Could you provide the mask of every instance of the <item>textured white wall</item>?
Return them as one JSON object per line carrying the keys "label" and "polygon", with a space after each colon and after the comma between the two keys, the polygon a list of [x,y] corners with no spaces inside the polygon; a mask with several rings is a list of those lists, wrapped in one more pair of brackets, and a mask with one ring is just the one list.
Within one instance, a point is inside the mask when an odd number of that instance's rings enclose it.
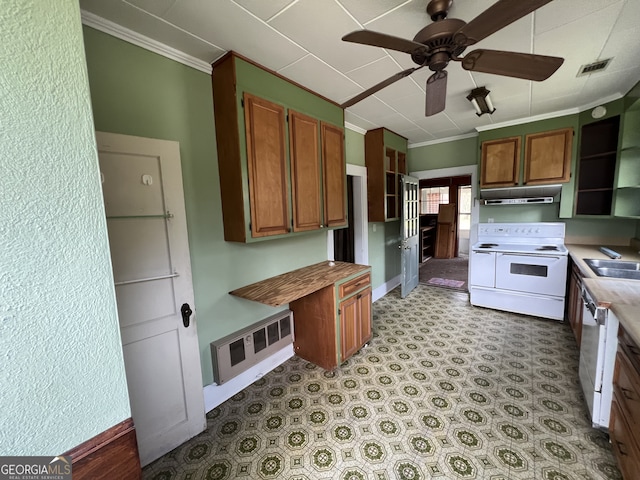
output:
{"label": "textured white wall", "polygon": [[0,11],[0,31],[3,37],[0,54],[0,259],[0,455],[55,455],[71,448],[127,418],[130,414],[100,186],[78,2],[74,0],[2,0]]}

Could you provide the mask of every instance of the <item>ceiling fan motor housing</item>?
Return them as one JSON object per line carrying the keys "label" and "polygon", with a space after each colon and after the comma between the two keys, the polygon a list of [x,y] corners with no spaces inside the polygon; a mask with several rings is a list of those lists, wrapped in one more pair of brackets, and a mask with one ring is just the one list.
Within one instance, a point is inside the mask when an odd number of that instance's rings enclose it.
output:
{"label": "ceiling fan motor housing", "polygon": [[442,70],[446,67],[452,56],[458,56],[464,51],[465,47],[454,42],[454,34],[467,23],[463,20],[452,18],[436,21],[428,25],[419,31],[415,36],[413,41],[424,45],[429,48],[429,55],[425,57],[421,55],[412,54],[412,60],[419,65],[423,65],[427,64],[431,70],[436,71]]}

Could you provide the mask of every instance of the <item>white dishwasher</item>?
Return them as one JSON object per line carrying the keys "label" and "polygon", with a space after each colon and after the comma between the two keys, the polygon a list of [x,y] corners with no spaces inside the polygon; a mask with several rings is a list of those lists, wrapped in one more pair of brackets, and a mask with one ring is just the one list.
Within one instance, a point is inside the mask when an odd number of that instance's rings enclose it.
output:
{"label": "white dishwasher", "polygon": [[613,392],[613,377],[617,347],[618,320],[607,308],[599,307],[587,289],[583,287],[582,295],[584,303],[579,368],[579,378],[592,421],[593,427],[609,428],[610,411]]}

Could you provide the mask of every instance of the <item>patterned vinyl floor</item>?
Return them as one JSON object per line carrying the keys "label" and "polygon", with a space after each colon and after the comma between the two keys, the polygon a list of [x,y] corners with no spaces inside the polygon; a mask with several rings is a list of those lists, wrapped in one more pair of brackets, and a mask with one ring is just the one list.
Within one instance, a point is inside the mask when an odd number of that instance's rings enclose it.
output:
{"label": "patterned vinyl floor", "polygon": [[578,381],[578,350],[567,324],[470,306],[467,294],[443,288],[421,285],[402,301],[397,289],[373,304],[374,336],[369,345],[332,373],[294,357],[208,414],[208,430],[144,468],[144,479],[262,479],[313,480],[530,479],[535,480],[621,479],[606,434],[591,428]]}

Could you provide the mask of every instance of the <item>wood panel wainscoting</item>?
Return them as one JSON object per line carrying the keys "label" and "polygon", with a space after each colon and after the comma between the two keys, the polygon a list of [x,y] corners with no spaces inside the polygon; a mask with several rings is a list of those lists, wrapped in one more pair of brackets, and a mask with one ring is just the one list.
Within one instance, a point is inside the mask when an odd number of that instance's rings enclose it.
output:
{"label": "wood panel wainscoting", "polygon": [[95,436],[63,454],[72,458],[72,472],[73,480],[111,480],[115,478],[123,480],[136,480],[141,479],[141,468],[134,426],[132,418],[128,418],[122,422]]}

